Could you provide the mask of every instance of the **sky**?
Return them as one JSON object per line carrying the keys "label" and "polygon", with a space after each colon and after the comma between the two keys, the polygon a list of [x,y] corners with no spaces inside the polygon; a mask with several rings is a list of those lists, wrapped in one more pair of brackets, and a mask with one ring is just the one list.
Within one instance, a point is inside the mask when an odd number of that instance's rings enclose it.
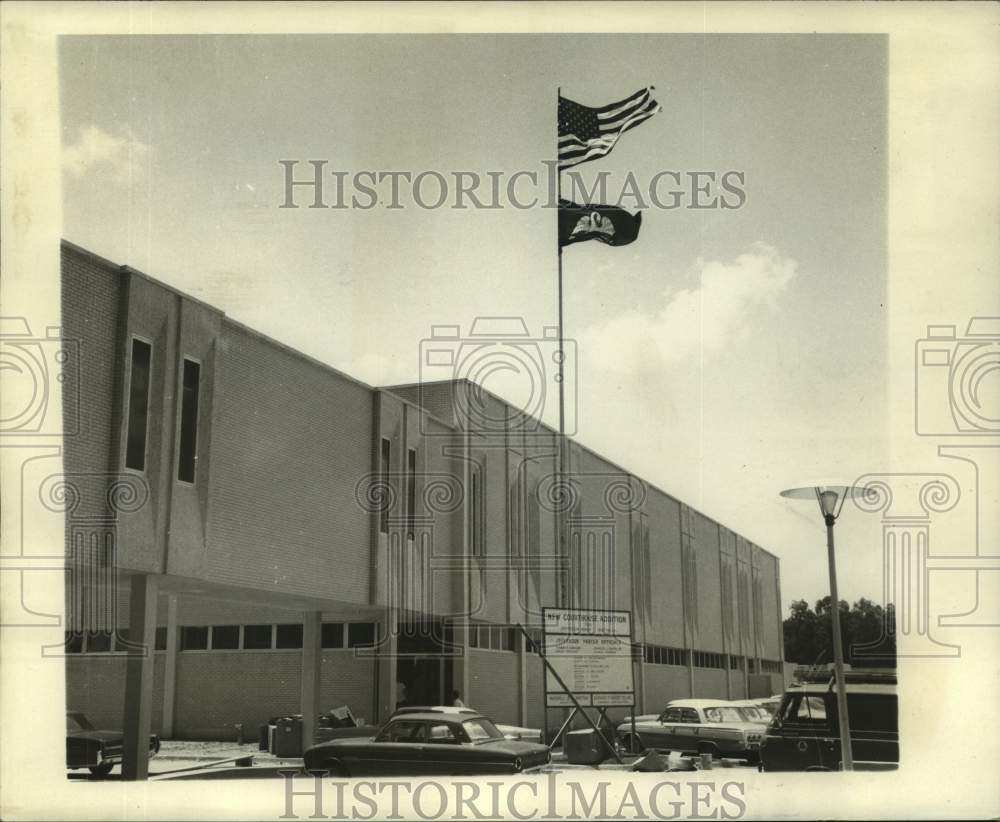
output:
{"label": "sky", "polygon": [[[829,593],[822,523],[815,505],[778,498],[780,489],[821,479],[850,480],[885,465],[888,422],[886,392],[886,38],[876,35],[283,35],[172,37],[63,37],[60,46],[65,238],[186,291],[255,328],[376,386],[420,380],[421,352],[435,325],[459,325],[466,334],[475,317],[521,317],[534,340],[557,321],[555,211],[548,209],[422,209],[404,192],[402,209],[285,209],[284,160],[299,159],[298,178],[309,174],[308,160],[326,160],[328,170],[361,171],[540,173],[554,156],[556,91],[585,105],[604,106],[651,84],[663,111],[625,135],[609,156],[577,167],[586,182],[605,171],[615,194],[629,173],[644,184],[660,171],[742,171],[747,202],[739,209],[646,208],[637,242],[617,248],[591,242],[568,247],[563,254],[565,333],[575,376],[566,382],[574,438],[780,556],[784,604]],[[849,507],[837,528],[841,598],[882,600],[880,522]],[[498,375],[485,385],[503,396],[523,397],[523,377]],[[556,420],[555,392],[545,394],[544,417]]]}

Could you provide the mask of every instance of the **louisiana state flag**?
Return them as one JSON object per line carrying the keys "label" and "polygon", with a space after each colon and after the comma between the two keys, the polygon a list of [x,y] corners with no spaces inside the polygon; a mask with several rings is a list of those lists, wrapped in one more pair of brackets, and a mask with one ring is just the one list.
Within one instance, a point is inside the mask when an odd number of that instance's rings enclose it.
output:
{"label": "louisiana state flag", "polygon": [[562,198],[559,202],[559,212],[558,227],[560,247],[593,239],[614,246],[628,245],[637,238],[641,223],[641,212],[630,214],[620,207],[604,205],[590,205],[582,206]]}

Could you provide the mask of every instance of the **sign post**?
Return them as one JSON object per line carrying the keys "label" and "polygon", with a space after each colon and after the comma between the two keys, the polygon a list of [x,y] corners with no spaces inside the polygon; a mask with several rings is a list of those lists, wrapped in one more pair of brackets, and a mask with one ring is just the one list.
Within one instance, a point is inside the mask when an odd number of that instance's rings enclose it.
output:
{"label": "sign post", "polygon": [[[543,650],[539,654],[548,673],[552,675],[562,688],[574,706],[574,709],[553,740],[549,745],[550,749],[554,746],[572,719],[577,713],[581,714],[620,765],[622,761],[614,746],[607,740],[576,698],[563,682],[558,673],[547,659]],[[530,641],[530,637],[522,625],[518,624],[517,626],[524,636]]]}
{"label": "sign post", "polygon": [[551,743],[554,747],[576,714],[582,714],[620,763],[618,753],[586,712],[585,707],[596,707],[602,719],[609,724],[606,711],[610,707],[632,707],[634,716],[634,680],[632,660],[632,638],[631,613],[627,611],[557,608],[543,608],[543,648],[541,656],[546,668],[545,707],[574,707]]}

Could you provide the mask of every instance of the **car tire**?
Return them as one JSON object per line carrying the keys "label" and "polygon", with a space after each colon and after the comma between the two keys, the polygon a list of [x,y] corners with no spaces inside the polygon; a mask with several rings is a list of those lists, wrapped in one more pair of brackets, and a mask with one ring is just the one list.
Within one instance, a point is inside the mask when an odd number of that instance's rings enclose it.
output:
{"label": "car tire", "polygon": [[633,736],[630,732],[622,736],[622,745],[625,752],[630,754],[643,752],[644,748],[641,738],[637,733],[634,737],[635,743],[633,747]]}
{"label": "car tire", "polygon": [[346,778],[350,776],[349,772],[345,765],[339,760],[330,760],[324,763],[323,769],[328,771],[330,776],[337,778]]}
{"label": "car tire", "polygon": [[91,774],[97,777],[104,778],[110,774],[114,766],[114,764],[110,762],[103,762],[98,765],[89,767]]}
{"label": "car tire", "polygon": [[714,743],[706,742],[700,742],[697,746],[697,754],[710,754],[716,759],[719,755],[717,747]]}
{"label": "car tire", "polygon": [[523,763],[519,756],[513,760],[512,766],[514,773],[521,773],[523,770]]}

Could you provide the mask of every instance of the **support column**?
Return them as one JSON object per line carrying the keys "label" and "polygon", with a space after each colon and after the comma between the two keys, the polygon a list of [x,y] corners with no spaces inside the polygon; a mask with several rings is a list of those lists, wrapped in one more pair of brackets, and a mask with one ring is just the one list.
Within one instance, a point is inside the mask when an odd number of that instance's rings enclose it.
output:
{"label": "support column", "polygon": [[527,664],[528,662],[528,653],[526,645],[527,641],[523,634],[518,632],[517,636],[518,642],[518,663],[519,685],[519,723],[523,726],[528,725],[528,696],[527,692],[528,678]]}
{"label": "support column", "polygon": [[177,606],[177,595],[170,595],[168,599],[167,612],[163,707],[162,736],[166,739],[174,738],[176,694],[176,674],[178,645]]}
{"label": "support column", "polygon": [[320,707],[320,680],[322,653],[321,642],[321,612],[315,611],[303,614],[303,636],[301,678],[301,700],[300,709],[302,716],[302,737],[303,751],[315,744],[315,735]]}
{"label": "support column", "polygon": [[375,724],[383,722],[395,711],[397,696],[397,657],[398,649],[397,634],[398,612],[392,608],[387,608],[384,612],[379,634],[378,655],[378,682],[376,687],[378,692],[378,709]]}
{"label": "support column", "polygon": [[125,701],[123,723],[123,746],[122,779],[128,781],[145,781],[148,777],[149,743],[153,695],[155,635],[156,624],[158,576],[139,573],[130,579],[130,602],[129,647],[127,651]]}
{"label": "support column", "polygon": [[468,706],[472,704],[472,695],[470,691],[471,679],[469,632],[469,624],[466,619],[453,622],[452,640],[456,651],[461,655],[454,658],[452,668],[452,683],[449,687],[459,691],[462,699]]}

